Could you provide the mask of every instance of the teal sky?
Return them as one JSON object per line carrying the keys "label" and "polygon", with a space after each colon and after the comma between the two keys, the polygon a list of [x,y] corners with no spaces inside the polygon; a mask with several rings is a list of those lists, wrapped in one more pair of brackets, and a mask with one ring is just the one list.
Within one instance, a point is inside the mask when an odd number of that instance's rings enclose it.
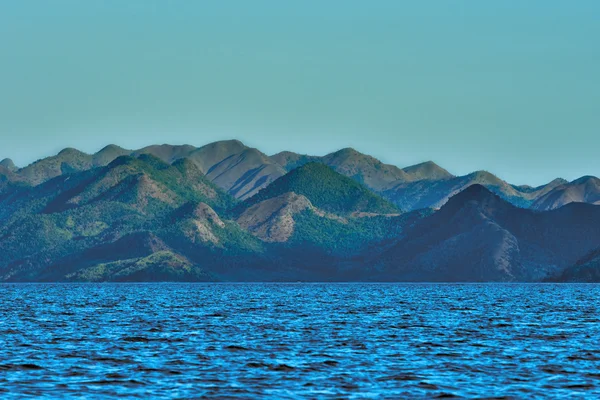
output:
{"label": "teal sky", "polygon": [[320,155],[349,145],[399,167],[431,159],[457,175],[484,168],[513,183],[541,184],[558,176],[571,179],[588,174],[600,176],[600,1],[511,0],[493,1],[310,0],[292,1],[59,0],[47,1],[20,0],[0,2],[0,158],[11,157],[20,166],[69,146],[92,152],[111,142],[129,148],[158,143],[201,145],[219,139],[236,138],[269,154],[286,149]]}

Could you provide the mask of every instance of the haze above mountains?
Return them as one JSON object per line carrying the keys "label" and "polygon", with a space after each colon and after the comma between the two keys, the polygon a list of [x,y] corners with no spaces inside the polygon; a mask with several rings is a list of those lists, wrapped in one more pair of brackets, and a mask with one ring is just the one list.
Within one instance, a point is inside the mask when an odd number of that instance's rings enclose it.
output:
{"label": "haze above mountains", "polygon": [[587,175],[570,183],[560,178],[537,188],[510,184],[486,171],[456,177],[431,161],[401,169],[349,148],[320,157],[284,152],[269,156],[236,140],[214,142],[203,147],[160,145],[130,151],[111,144],[93,155],[69,148],[20,169],[7,159],[0,162],[0,279],[9,281],[206,280],[328,280],[490,281],[599,280],[600,219],[600,180]]}

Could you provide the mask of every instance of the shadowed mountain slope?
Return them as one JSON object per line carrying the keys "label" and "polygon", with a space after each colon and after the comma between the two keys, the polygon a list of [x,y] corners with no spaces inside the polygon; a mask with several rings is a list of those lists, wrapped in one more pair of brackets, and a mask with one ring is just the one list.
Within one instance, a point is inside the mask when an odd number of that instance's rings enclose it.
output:
{"label": "shadowed mountain slope", "polygon": [[540,213],[515,207],[489,191],[481,185],[473,185],[449,200],[440,210],[429,217],[417,222],[414,227],[406,231],[405,238],[383,256],[381,263],[386,269],[386,276],[400,280],[423,281],[538,281],[563,270],[597,247],[600,239],[600,207],[586,204],[575,204],[550,212]]}
{"label": "shadowed mountain slope", "polygon": [[600,282],[600,247],[591,252],[581,259],[574,265],[569,267],[559,276],[551,279],[552,281],[571,282]]}

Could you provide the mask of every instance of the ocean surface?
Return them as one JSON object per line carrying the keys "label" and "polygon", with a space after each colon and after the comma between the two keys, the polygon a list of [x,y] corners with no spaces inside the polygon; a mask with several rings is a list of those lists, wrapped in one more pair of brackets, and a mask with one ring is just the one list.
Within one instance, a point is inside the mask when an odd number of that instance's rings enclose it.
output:
{"label": "ocean surface", "polygon": [[1,284],[0,289],[0,398],[46,397],[69,398],[137,398],[383,398],[488,397],[523,398],[598,398],[600,394],[600,285],[501,284]]}

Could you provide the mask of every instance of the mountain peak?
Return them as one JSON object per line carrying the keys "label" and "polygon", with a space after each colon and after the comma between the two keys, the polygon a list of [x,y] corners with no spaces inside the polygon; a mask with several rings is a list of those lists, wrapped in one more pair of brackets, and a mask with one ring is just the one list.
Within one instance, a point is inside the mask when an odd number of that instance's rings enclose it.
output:
{"label": "mountain peak", "polygon": [[344,155],[348,155],[363,154],[351,147],[345,147],[333,153],[334,154]]}
{"label": "mountain peak", "polygon": [[125,149],[117,145],[113,144],[109,144],[96,153],[96,154],[107,153],[112,153],[126,151]]}
{"label": "mountain peak", "polygon": [[496,208],[507,206],[514,207],[505,201],[481,184],[473,184],[451,197],[446,204],[442,206],[442,210],[456,210],[461,208],[468,203],[472,204],[474,203],[480,206],[487,208],[491,207]]}
{"label": "mountain peak", "polygon": [[154,145],[148,146],[134,152],[133,155],[150,154],[155,156],[168,163],[172,163],[178,159],[189,156],[193,152],[197,149],[193,146],[189,145],[173,145],[164,144],[160,145]]}
{"label": "mountain peak", "polygon": [[279,152],[270,156],[272,158],[281,158],[294,157],[298,156],[297,157],[303,156],[303,154],[301,154],[289,151],[283,151]]}
{"label": "mountain peak", "polygon": [[0,161],[0,165],[10,171],[15,171],[18,169],[10,158],[3,159],[5,160]]}
{"label": "mountain peak", "polygon": [[93,155],[93,161],[95,166],[103,166],[107,165],[118,157],[131,154],[132,152],[113,144],[112,144],[105,147]]}
{"label": "mountain peak", "polygon": [[427,161],[415,165],[404,168],[402,170],[413,178],[413,180],[437,180],[451,178],[455,176],[432,161]]}
{"label": "mountain peak", "polygon": [[63,157],[68,156],[76,156],[87,155],[87,154],[77,149],[69,147],[67,147],[59,152],[58,155],[59,156]]}
{"label": "mountain peak", "polygon": [[571,182],[571,184],[576,184],[574,185],[581,184],[585,184],[589,182],[594,182],[592,183],[600,184],[600,179],[594,176],[588,175],[584,176],[583,176]]}
{"label": "mountain peak", "polygon": [[493,174],[487,171],[483,170],[479,170],[469,174],[475,179],[479,179],[490,180],[497,179],[497,177]]}
{"label": "mountain peak", "polygon": [[569,182],[565,179],[561,178],[556,178],[547,184],[547,185],[556,186],[567,184]]}
{"label": "mountain peak", "polygon": [[225,140],[214,142],[217,143],[224,144],[232,146],[244,147],[248,147],[242,141],[235,139],[227,139],[229,140]]}
{"label": "mountain peak", "polygon": [[273,161],[284,168],[288,172],[309,162],[317,162],[321,161],[321,157],[317,156],[312,156],[304,154],[300,154],[288,151],[283,151],[268,157]]}
{"label": "mountain peak", "polygon": [[480,184],[474,184],[469,186],[460,192],[456,196],[464,197],[464,199],[478,199],[491,196],[498,197],[494,194],[484,186]]}
{"label": "mountain peak", "polygon": [[241,152],[249,148],[249,147],[239,140],[235,139],[225,140],[213,142],[201,147],[200,149],[212,149],[217,148],[222,150],[220,151],[226,150],[230,152]]}
{"label": "mountain peak", "polygon": [[322,157],[325,162],[331,166],[348,162],[348,160],[353,161],[357,159],[366,157],[373,158],[356,150],[350,147],[347,147],[328,154]]}

